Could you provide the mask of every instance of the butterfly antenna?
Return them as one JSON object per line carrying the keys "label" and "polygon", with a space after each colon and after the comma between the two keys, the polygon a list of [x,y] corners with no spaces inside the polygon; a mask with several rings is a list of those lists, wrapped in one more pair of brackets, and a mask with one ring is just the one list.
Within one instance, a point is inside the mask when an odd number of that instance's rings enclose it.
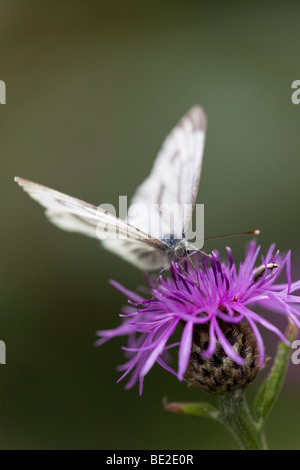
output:
{"label": "butterfly antenna", "polygon": [[192,255],[193,256],[198,253],[200,253],[207,257],[209,257],[209,255],[205,252],[192,245],[189,245],[189,248],[195,250],[191,252],[190,252],[188,256],[188,257],[190,260]]}
{"label": "butterfly antenna", "polygon": [[217,236],[205,238],[204,240],[211,240],[227,238],[231,237],[249,235],[253,235],[257,236],[260,234],[260,230],[254,230],[252,231],[235,233],[224,235]]}

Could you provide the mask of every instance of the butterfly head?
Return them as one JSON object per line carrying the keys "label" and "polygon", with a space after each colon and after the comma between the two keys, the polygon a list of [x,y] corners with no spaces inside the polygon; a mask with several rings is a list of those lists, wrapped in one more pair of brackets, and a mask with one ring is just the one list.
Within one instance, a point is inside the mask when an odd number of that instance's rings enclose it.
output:
{"label": "butterfly head", "polygon": [[174,253],[176,261],[179,261],[185,258],[189,255],[190,251],[185,242],[186,241],[181,241],[183,242],[178,243],[174,250]]}

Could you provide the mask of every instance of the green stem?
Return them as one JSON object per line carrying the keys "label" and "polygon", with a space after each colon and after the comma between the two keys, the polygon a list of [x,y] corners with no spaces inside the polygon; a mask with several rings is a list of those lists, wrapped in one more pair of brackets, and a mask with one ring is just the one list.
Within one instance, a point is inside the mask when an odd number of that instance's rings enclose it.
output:
{"label": "green stem", "polygon": [[220,415],[219,419],[232,433],[240,445],[243,450],[266,450],[267,446],[263,430],[261,425],[254,421],[248,406],[244,393],[238,392],[227,392],[219,396],[219,403]]}

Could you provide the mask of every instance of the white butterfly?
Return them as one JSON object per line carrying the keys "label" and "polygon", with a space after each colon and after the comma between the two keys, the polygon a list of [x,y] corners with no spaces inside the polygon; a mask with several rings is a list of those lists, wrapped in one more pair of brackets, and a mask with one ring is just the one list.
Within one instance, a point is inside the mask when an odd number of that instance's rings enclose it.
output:
{"label": "white butterfly", "polygon": [[[16,176],[15,181],[34,199],[46,208],[46,214],[50,221],[64,230],[78,232],[96,238],[102,238],[102,232],[109,236],[118,233],[120,239],[108,239],[102,240],[104,246],[133,264],[143,270],[148,271],[169,267],[171,262],[184,259],[189,253],[191,249],[186,239],[186,235],[197,196],[200,177],[206,130],[206,118],[204,112],[200,106],[194,106],[181,120],[168,136],[156,158],[151,172],[147,179],[138,187],[129,207],[127,221],[122,220],[98,207],[44,186]],[[170,206],[176,204],[177,210],[172,214],[172,225],[168,214],[160,209],[165,205]],[[135,207],[143,207],[144,211],[135,211]],[[157,238],[157,233],[163,234]]]}

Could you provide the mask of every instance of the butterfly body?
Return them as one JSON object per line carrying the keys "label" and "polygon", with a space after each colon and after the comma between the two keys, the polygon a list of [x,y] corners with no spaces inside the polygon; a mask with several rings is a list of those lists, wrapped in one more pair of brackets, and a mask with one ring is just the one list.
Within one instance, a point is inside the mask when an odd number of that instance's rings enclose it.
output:
{"label": "butterfly body", "polygon": [[122,257],[137,267],[145,271],[160,269],[169,267],[172,261],[181,261],[189,255],[189,246],[184,234],[188,233],[188,229],[197,195],[201,171],[206,129],[206,117],[201,107],[195,105],[178,123],[165,140],[157,156],[150,174],[142,184],[137,188],[130,205],[127,219],[123,220],[101,208],[47,187],[16,176],[15,181],[34,199],[46,209],[46,214],[50,221],[64,230],[81,233],[91,237],[100,239],[103,246],[114,253]]}
{"label": "butterfly body", "polygon": [[181,260],[189,255],[190,251],[188,247],[189,246],[187,241],[185,238],[181,239],[174,238],[174,234],[170,234],[169,238],[164,238],[160,240],[165,244],[165,249],[169,263],[181,261]]}

